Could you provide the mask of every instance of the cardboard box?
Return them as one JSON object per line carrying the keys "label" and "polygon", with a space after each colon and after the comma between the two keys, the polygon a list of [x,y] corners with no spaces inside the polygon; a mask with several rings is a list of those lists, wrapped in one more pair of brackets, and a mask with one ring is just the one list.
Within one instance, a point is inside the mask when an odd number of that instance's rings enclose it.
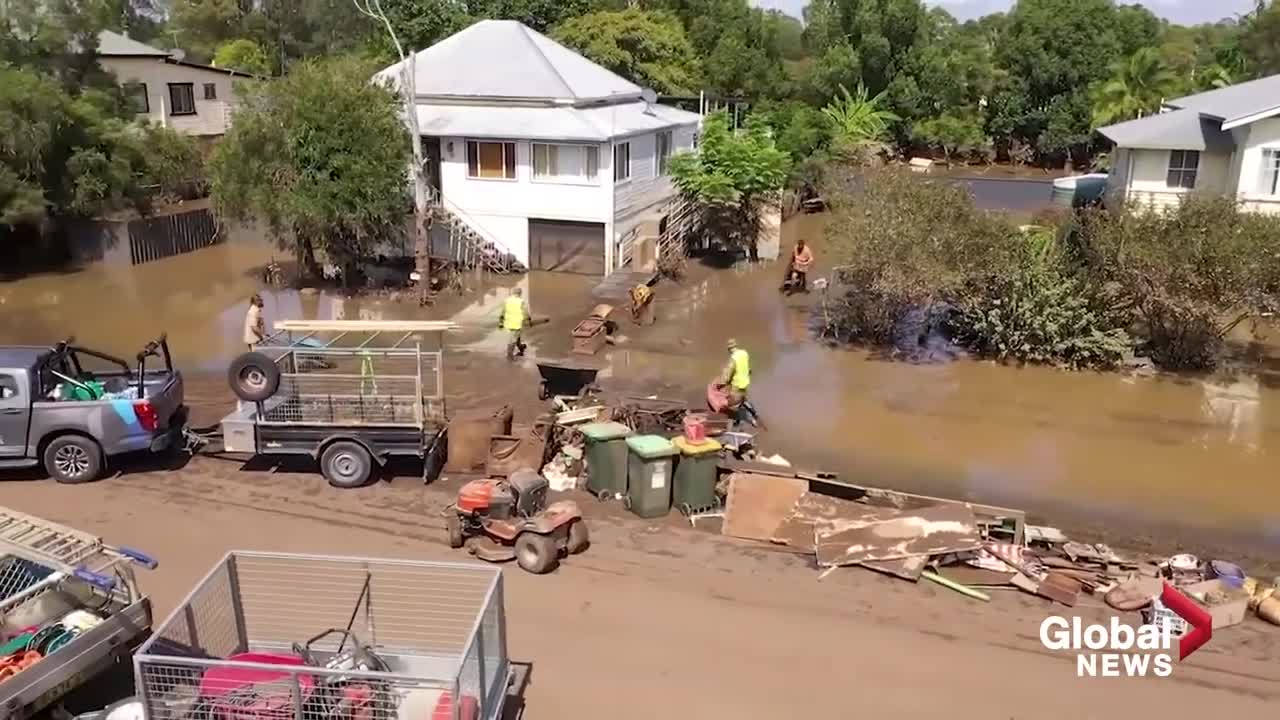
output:
{"label": "cardboard box", "polygon": [[[1249,595],[1239,588],[1233,588],[1225,584],[1219,579],[1213,579],[1182,587],[1181,591],[1189,596],[1208,611],[1212,619],[1212,628],[1216,630],[1241,623],[1247,614]],[[1226,599],[1211,605],[1203,599],[1210,593],[1223,595]]]}

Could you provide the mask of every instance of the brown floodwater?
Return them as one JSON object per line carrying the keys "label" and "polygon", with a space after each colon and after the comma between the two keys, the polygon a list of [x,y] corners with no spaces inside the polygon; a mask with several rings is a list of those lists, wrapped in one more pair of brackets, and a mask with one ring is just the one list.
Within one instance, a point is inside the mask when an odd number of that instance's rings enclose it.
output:
{"label": "brown floodwater", "polygon": [[[650,328],[621,327],[628,340],[595,358],[605,379],[694,400],[725,360],[724,342],[732,336],[752,352],[754,401],[770,427],[761,437],[764,447],[806,467],[826,469],[863,483],[1022,507],[1051,521],[1083,523],[1123,537],[1160,531],[1163,539],[1205,540],[1271,557],[1280,549],[1280,484],[1275,468],[1280,446],[1280,392],[1275,381],[1252,369],[1211,378],[1072,372],[1040,367],[1021,368],[965,359],[936,364],[911,364],[859,350],[829,348],[813,340],[809,322],[820,294],[787,298],[779,295],[780,265],[715,270],[695,264],[684,283],[658,285],[659,323]],[[139,266],[96,265],[71,273],[32,276],[0,284],[0,342],[48,343],[72,334],[83,344],[129,355],[149,337],[167,330],[178,362],[188,372],[219,373],[239,350],[245,299],[260,288],[260,269],[274,251],[264,245],[247,242],[226,244]],[[469,278],[470,292],[427,309],[388,299],[264,290],[267,318],[452,318],[462,326],[450,346],[468,352],[501,353],[504,340],[494,327],[507,285],[522,284],[536,316],[550,316],[553,322],[530,331],[530,356],[512,376],[494,380],[511,384],[511,393],[532,393],[533,361],[564,356],[570,330],[592,305],[590,277],[542,273],[492,280]],[[784,225],[784,248],[801,234],[815,243],[822,268],[821,216],[803,216]]]}

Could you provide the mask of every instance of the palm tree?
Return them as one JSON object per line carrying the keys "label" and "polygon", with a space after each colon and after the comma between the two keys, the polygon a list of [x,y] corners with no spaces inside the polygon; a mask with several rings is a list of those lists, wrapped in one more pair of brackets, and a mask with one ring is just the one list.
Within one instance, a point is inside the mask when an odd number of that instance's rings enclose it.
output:
{"label": "palm tree", "polygon": [[837,149],[847,152],[864,152],[882,147],[888,139],[890,125],[900,120],[899,116],[881,106],[885,92],[870,96],[864,85],[860,82],[855,93],[851,94],[845,86],[839,85],[840,94],[823,108],[822,112],[834,126],[834,143]]}
{"label": "palm tree", "polygon": [[1111,77],[1095,89],[1093,101],[1093,119],[1095,125],[1104,125],[1140,117],[1158,111],[1163,101],[1175,87],[1176,79],[1154,47],[1143,47],[1126,59],[1113,64]]}

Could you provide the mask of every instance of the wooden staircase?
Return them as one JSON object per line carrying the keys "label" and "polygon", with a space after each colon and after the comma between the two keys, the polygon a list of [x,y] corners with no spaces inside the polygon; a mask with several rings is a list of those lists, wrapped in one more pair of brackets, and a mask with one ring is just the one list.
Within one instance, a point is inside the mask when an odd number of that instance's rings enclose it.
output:
{"label": "wooden staircase", "polygon": [[443,223],[449,230],[449,257],[459,265],[466,268],[477,268],[497,274],[523,273],[527,269],[510,253],[502,249],[497,243],[481,234],[461,210],[443,200],[436,189],[432,188],[428,200],[434,223]]}

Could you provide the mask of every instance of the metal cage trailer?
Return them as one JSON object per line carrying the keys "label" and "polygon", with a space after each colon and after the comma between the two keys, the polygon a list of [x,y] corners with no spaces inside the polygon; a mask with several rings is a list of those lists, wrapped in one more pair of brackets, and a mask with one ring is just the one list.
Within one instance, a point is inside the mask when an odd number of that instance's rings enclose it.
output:
{"label": "metal cage trailer", "polygon": [[133,571],[134,564],[153,570],[158,563],[138,551],[105,545],[100,538],[0,506],[0,641],[0,720],[27,720],[130,654],[151,633],[151,602],[138,588]]}
{"label": "metal cage trailer", "polygon": [[233,551],[214,567],[135,655],[135,681],[147,720],[495,720],[501,716],[513,674],[507,654],[501,571],[486,565]]}
{"label": "metal cage trailer", "polygon": [[457,327],[451,323],[402,321],[287,321],[275,323],[276,332],[232,363],[228,379],[241,404],[220,422],[223,452],[233,453],[309,455],[316,460],[323,475],[336,487],[356,487],[367,483],[376,469],[394,456],[422,457],[424,479],[428,476],[442,447],[446,416],[443,361],[444,333]]}

